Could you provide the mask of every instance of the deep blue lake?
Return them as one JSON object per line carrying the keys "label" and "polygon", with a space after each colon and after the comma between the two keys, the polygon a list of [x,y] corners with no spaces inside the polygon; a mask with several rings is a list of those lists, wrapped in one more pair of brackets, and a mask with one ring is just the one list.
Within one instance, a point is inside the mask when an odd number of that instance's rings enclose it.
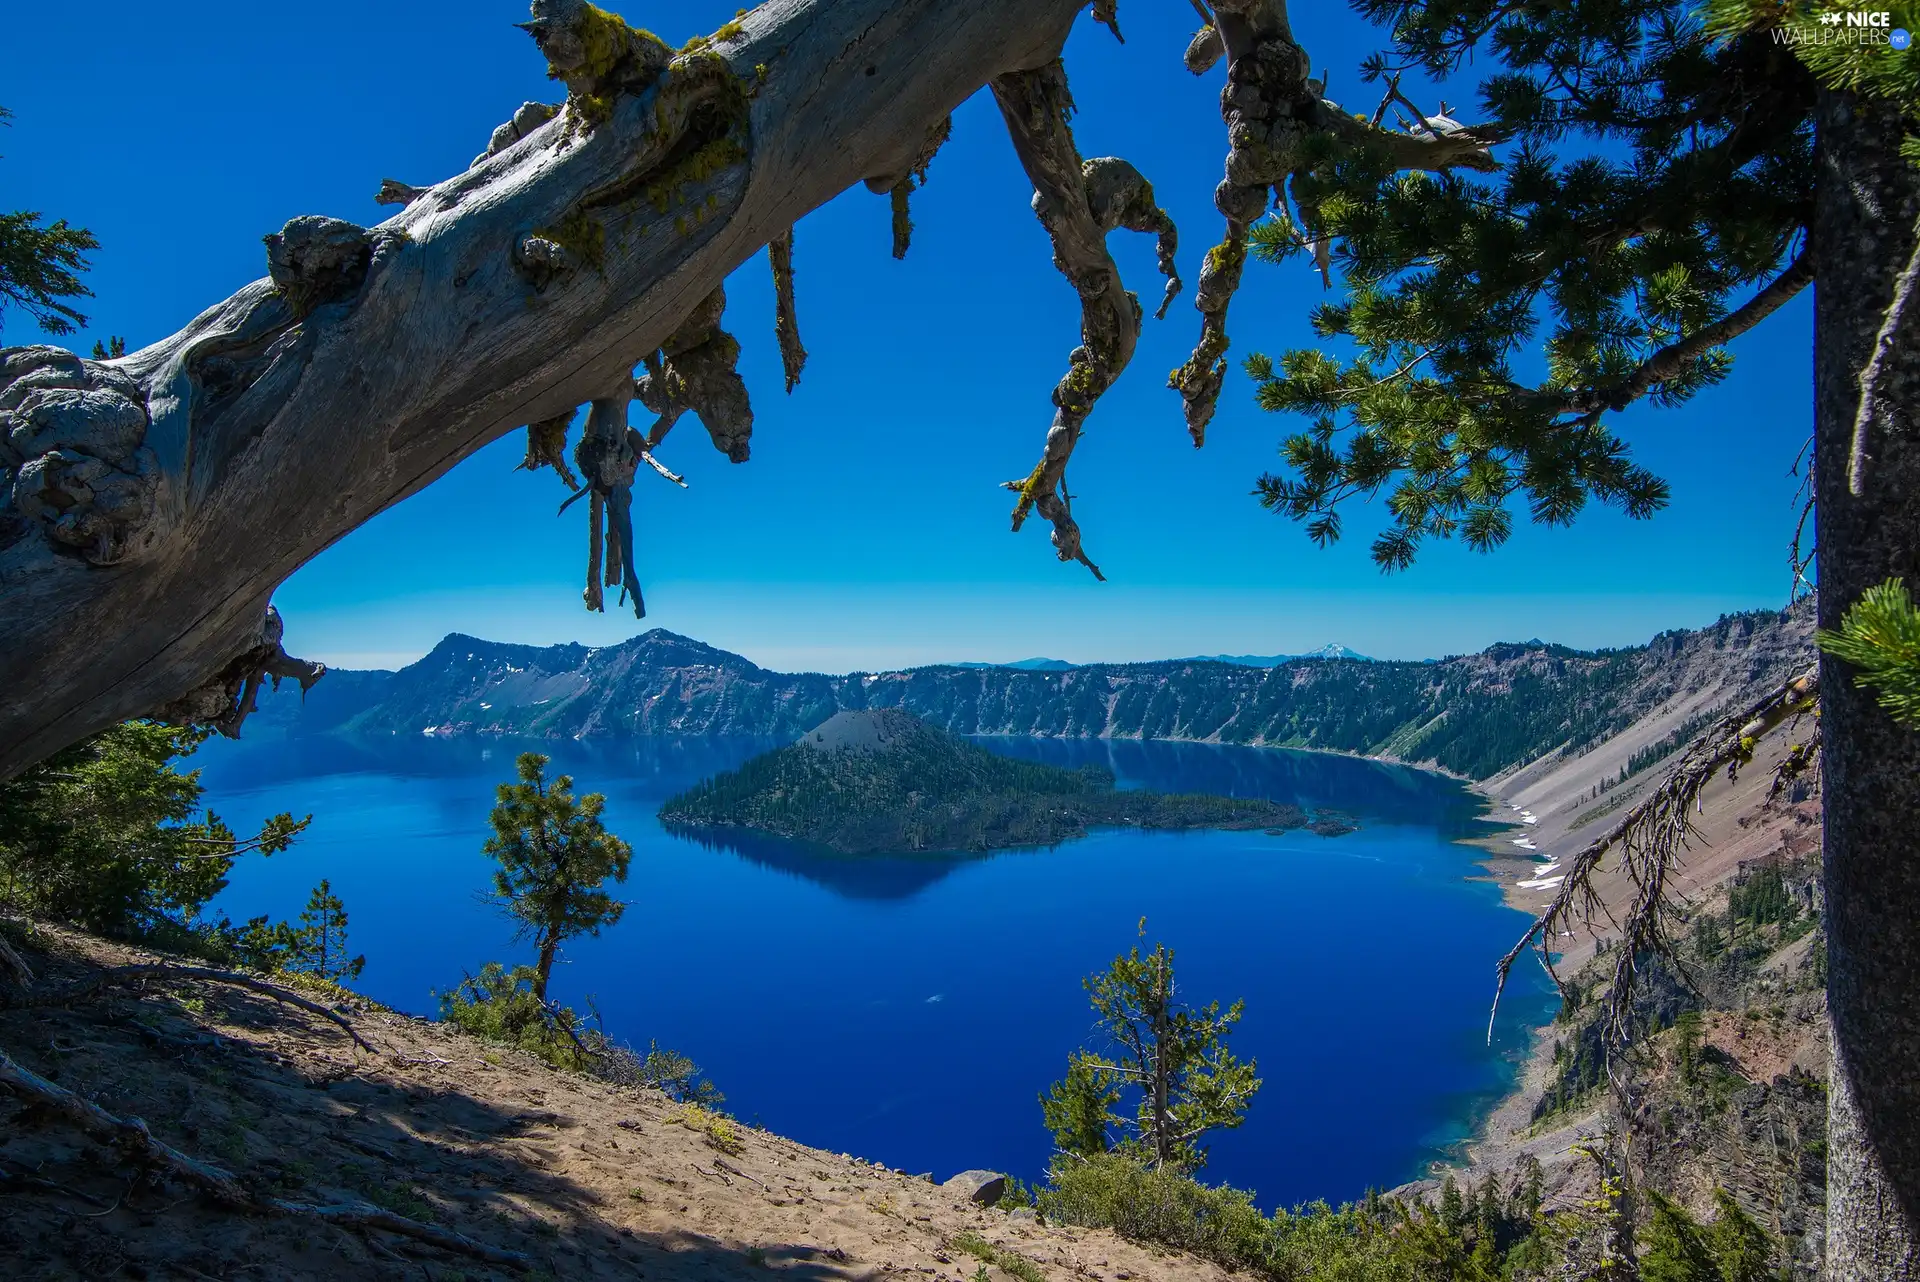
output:
{"label": "deep blue lake", "polygon": [[481,850],[494,785],[512,778],[515,753],[533,747],[607,799],[607,823],[634,846],[625,918],[602,936],[565,947],[553,995],[576,1006],[591,995],[612,1034],[644,1049],[651,1038],[691,1055],[726,1094],[730,1111],[806,1143],[944,1176],[974,1166],[1038,1177],[1050,1153],[1036,1100],[1091,1031],[1082,980],[1139,940],[1138,923],[1175,950],[1183,995],[1194,1002],[1246,1000],[1233,1049],[1258,1061],[1264,1084],[1242,1129],[1216,1137],[1206,1178],[1253,1189],[1266,1208],[1323,1197],[1336,1202],[1411,1179],[1463,1137],[1510,1083],[1529,1027],[1549,1017],[1555,1000],[1536,971],[1518,968],[1491,1048],[1484,1042],[1494,963],[1524,928],[1457,839],[1485,829],[1482,802],[1439,775],[1329,755],[1163,742],[987,739],[995,750],[1064,765],[1106,764],[1125,786],[1263,797],[1349,811],[1363,826],[1350,835],[1103,831],[1057,848],[970,858],[839,859],[768,840],[709,846],[664,833],[653,814],[664,798],[771,745],[743,740],[653,739],[603,743],[314,738],[206,745],[197,757],[211,807],[240,830],[281,809],[315,818],[288,854],[241,860],[215,912],[293,917],[323,875],[349,908],[351,946],[369,959],[357,988],[404,1011],[435,1012],[434,994],[489,960],[531,960],[503,917],[480,899],[491,869]]}

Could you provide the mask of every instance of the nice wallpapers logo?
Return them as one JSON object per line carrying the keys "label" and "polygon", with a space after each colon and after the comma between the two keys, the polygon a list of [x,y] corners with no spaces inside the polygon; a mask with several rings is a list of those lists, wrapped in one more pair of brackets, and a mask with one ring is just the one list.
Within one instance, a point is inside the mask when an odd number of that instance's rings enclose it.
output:
{"label": "nice wallpapers logo", "polygon": [[1776,42],[1794,44],[1850,44],[1864,46],[1887,46],[1897,51],[1904,51],[1911,47],[1912,37],[1908,30],[1894,25],[1893,14],[1887,11],[1829,10],[1815,14],[1816,28],[1777,28],[1774,33]]}
{"label": "nice wallpapers logo", "polygon": [[1882,10],[1823,10],[1812,14],[1812,26],[1805,23],[1774,28],[1774,44],[1856,44],[1862,48],[1881,46],[1905,51],[1912,46],[1912,35],[1905,28],[1893,26],[1893,13]]}

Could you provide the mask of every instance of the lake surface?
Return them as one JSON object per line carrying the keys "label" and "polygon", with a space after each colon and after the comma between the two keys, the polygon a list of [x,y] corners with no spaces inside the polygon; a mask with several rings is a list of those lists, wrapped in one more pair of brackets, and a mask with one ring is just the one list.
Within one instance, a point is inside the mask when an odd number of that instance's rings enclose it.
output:
{"label": "lake surface", "polygon": [[1246,1000],[1233,1049],[1257,1060],[1264,1083],[1242,1128],[1216,1137],[1206,1178],[1253,1189],[1267,1209],[1322,1197],[1336,1202],[1409,1180],[1461,1138],[1509,1085],[1529,1027],[1550,1017],[1554,1000],[1537,970],[1517,969],[1491,1048],[1484,1042],[1494,963],[1524,928],[1457,839],[1484,830],[1483,805],[1463,788],[1436,775],[1323,754],[1156,742],[985,739],[997,751],[1063,765],[1106,764],[1125,786],[1263,797],[1353,813],[1363,826],[1350,835],[1104,831],[1054,849],[968,858],[850,859],[769,840],[704,844],[666,834],[653,816],[664,798],[771,745],[746,740],[652,739],[604,743],[319,738],[208,744],[197,756],[211,808],[242,831],[281,809],[314,816],[312,827],[285,855],[241,860],[214,911],[291,918],[323,875],[348,905],[351,946],[368,957],[358,989],[403,1011],[435,1012],[434,995],[489,960],[532,960],[497,910],[481,901],[492,867],[481,851],[495,784],[512,778],[516,752],[533,747],[607,799],[607,823],[634,846],[625,918],[602,936],[566,946],[552,995],[575,1006],[592,997],[612,1034],[644,1049],[651,1038],[691,1055],[726,1094],[731,1112],[806,1143],[941,1176],[974,1166],[1039,1177],[1050,1153],[1037,1099],[1089,1034],[1092,1018],[1080,981],[1146,936],[1176,949],[1178,982],[1191,1002]]}

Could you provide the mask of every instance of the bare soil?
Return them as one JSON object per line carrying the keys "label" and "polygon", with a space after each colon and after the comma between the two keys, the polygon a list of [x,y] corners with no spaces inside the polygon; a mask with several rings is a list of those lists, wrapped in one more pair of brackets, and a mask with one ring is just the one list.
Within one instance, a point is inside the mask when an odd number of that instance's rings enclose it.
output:
{"label": "bare soil", "polygon": [[[59,1008],[0,1011],[0,1050],[119,1116],[144,1118],[158,1138],[282,1197],[312,1202],[357,1197],[535,1259],[530,1274],[490,1265],[386,1233],[350,1231],[305,1218],[236,1213],[127,1165],[120,1155],[0,1089],[0,1255],[13,1279],[326,1279],[641,1278],[662,1282],[777,1276],[804,1279],[977,1278],[984,1263],[953,1244],[968,1231],[1027,1261],[1047,1279],[1224,1280],[1218,1268],[1126,1243],[1109,1233],[1022,1222],[921,1179],[818,1150],[677,1104],[661,1094],[556,1071],[527,1055],[354,999],[338,1005],[379,1053],[360,1052],[338,1028],[257,994],[219,984],[188,981]],[[164,959],[72,931],[39,927],[23,951],[43,986],[72,982],[101,967]],[[992,1282],[1014,1276],[986,1264]]]}

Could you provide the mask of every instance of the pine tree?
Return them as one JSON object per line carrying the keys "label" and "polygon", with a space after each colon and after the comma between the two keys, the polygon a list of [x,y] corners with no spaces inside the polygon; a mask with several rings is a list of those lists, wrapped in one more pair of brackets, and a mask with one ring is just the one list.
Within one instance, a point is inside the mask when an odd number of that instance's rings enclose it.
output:
{"label": "pine tree", "polygon": [[149,722],[128,722],[111,728],[53,756],[0,785],[0,898],[29,913],[72,922],[105,934],[190,945],[202,910],[224,887],[234,859],[250,853],[269,855],[283,851],[311,821],[282,814],[270,818],[253,837],[240,837],[215,814],[202,809],[198,772],[177,770],[175,760],[191,754],[205,737],[203,732]]}
{"label": "pine tree", "polygon": [[1700,1228],[1682,1207],[1658,1193],[1649,1193],[1651,1218],[1641,1243],[1640,1282],[1723,1282],[1721,1272],[1708,1249]]}
{"label": "pine tree", "polygon": [[[1259,1084],[1254,1061],[1239,1061],[1224,1045],[1244,1007],[1237,1001],[1223,1013],[1217,1001],[1199,1010],[1181,1005],[1175,987],[1172,952],[1162,944],[1144,958],[1137,947],[1085,982],[1109,1053],[1079,1052],[1070,1061],[1068,1077],[1043,1097],[1043,1111],[1061,1149],[1084,1156],[1107,1150],[1109,1124],[1125,1136],[1116,1147],[1135,1154],[1153,1168],[1191,1173],[1206,1164],[1201,1139],[1208,1131],[1238,1127]],[[1131,1118],[1112,1111],[1125,1093],[1137,1093],[1138,1101]]]}
{"label": "pine tree", "polygon": [[293,957],[287,964],[289,969],[304,971],[334,982],[357,978],[365,965],[365,956],[349,957],[347,951],[347,912],[340,898],[332,892],[329,880],[323,879],[312,891],[305,908],[299,916]]}
{"label": "pine tree", "polygon": [[1771,1270],[1776,1243],[1764,1228],[1744,1210],[1725,1188],[1715,1188],[1716,1220],[1704,1230],[1703,1237],[1718,1266],[1721,1282],[1767,1282],[1776,1275]]}
{"label": "pine tree", "polygon": [[[1617,425],[1632,406],[1678,406],[1727,375],[1731,344],[1815,281],[1810,493],[1822,627],[1845,637],[1848,611],[1865,605],[1846,658],[1829,650],[1820,678],[1825,938],[1835,1069],[1829,1101],[1828,1266],[1862,1282],[1895,1282],[1920,1255],[1919,960],[1908,945],[1920,920],[1920,897],[1907,892],[1907,835],[1920,800],[1920,737],[1899,717],[1912,692],[1911,621],[1888,601],[1892,580],[1920,573],[1920,447],[1904,422],[1920,361],[1920,59],[1907,50],[1834,38],[1820,20],[1887,12],[1889,27],[1920,29],[1914,0],[1646,0],[1514,5],[1501,0],[1356,0],[1390,47],[1365,67],[1408,132],[1435,137],[1461,126],[1413,107],[1401,77],[1481,72],[1483,117],[1468,132],[1497,142],[1497,171],[1405,173],[1383,156],[1326,148],[1291,173],[1271,218],[1253,229],[1252,254],[1271,261],[1311,252],[1342,291],[1311,318],[1326,348],[1248,358],[1262,406],[1303,418],[1281,449],[1285,466],[1259,480],[1260,499],[1323,544],[1337,539],[1352,504],[1383,499],[1388,524],[1371,549],[1383,570],[1407,567],[1426,540],[1458,538],[1483,551],[1507,539],[1517,517],[1564,525],[1595,500],[1642,518],[1666,504],[1667,484],[1634,461]],[[1807,581],[1797,543],[1792,572]]]}
{"label": "pine tree", "polygon": [[517,758],[518,782],[500,785],[490,819],[493,830],[483,849],[502,865],[494,878],[495,898],[537,948],[534,995],[544,1001],[556,953],[563,940],[593,934],[621,919],[625,906],[602,889],[606,880],[625,881],[631,856],[630,846],[606,830],[600,819],[606,798],[598,792],[575,798],[572,777],[560,774],[549,783],[545,775],[548,757],[526,752]]}
{"label": "pine tree", "polygon": [[1690,1087],[1697,1083],[1699,1062],[1703,1041],[1703,1017],[1700,1011],[1686,1011],[1678,1015],[1675,1021],[1675,1059],[1677,1071],[1681,1082]]}

